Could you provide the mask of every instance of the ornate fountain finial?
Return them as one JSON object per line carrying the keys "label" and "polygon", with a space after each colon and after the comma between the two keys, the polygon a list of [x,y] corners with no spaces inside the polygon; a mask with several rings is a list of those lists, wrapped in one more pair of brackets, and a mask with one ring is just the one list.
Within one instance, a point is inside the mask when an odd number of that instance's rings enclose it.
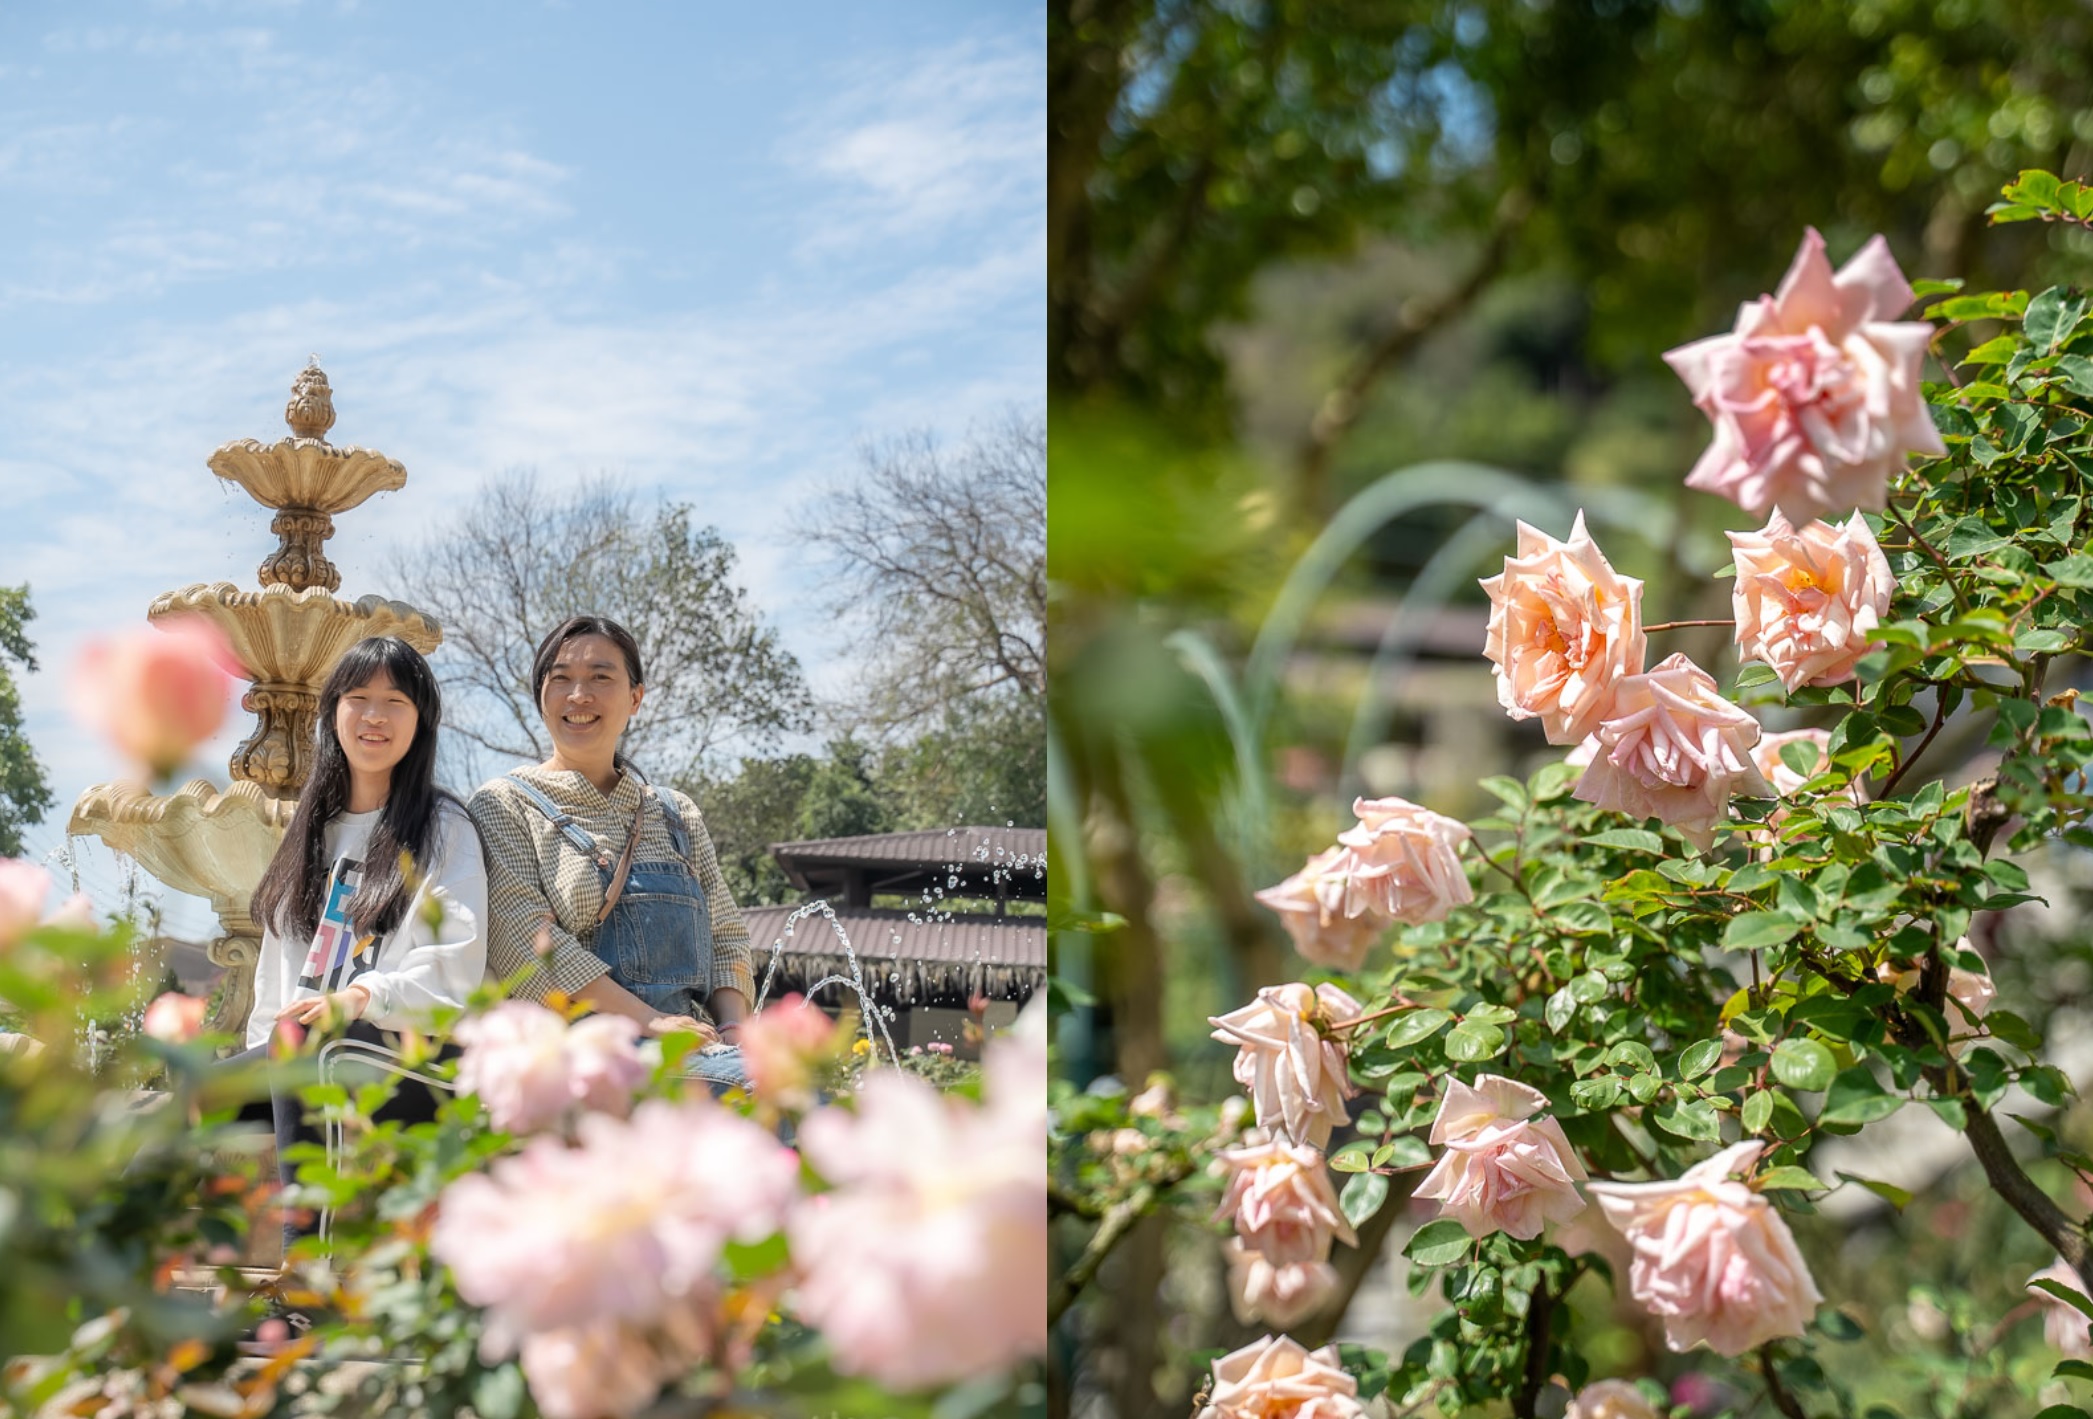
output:
{"label": "ornate fountain finial", "polygon": [[327,376],[319,366],[317,354],[312,354],[307,365],[294,380],[291,397],[285,412],[286,421],[295,437],[322,440],[333,425],[336,417]]}

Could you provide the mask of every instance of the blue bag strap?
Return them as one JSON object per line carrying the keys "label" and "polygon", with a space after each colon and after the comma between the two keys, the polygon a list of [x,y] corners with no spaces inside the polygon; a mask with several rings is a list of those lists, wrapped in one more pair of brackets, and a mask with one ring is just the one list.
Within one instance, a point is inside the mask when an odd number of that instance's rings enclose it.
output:
{"label": "blue bag strap", "polygon": [[538,810],[549,819],[568,841],[586,856],[599,861],[603,855],[594,838],[540,790],[523,779],[513,770],[505,776],[515,783]]}

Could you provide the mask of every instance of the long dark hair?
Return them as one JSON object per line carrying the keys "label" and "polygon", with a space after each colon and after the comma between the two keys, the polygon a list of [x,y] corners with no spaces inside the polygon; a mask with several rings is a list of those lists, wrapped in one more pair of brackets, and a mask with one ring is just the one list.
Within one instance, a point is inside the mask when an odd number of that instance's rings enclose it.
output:
{"label": "long dark hair", "polygon": [[392,772],[389,793],[365,851],[361,883],[345,909],[355,934],[387,934],[397,927],[412,896],[411,874],[430,870],[439,838],[437,815],[441,801],[456,799],[436,786],[434,772],[442,703],[437,683],[423,655],[398,637],[368,637],[349,648],[328,678],[319,698],[312,770],[288,828],[255,893],[251,909],[253,920],[286,936],[310,937],[317,929],[332,864],[326,858],[324,834],[328,824],[348,808],[350,784],[349,764],[335,731],[336,709],[342,697],[384,672],[413,705],[419,717],[412,743]]}

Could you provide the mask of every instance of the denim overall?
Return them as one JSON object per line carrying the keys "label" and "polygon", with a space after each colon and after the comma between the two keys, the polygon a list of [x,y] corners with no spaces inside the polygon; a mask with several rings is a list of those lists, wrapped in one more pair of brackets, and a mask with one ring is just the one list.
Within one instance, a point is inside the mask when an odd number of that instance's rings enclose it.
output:
{"label": "denim overall", "polygon": [[[713,950],[711,918],[705,894],[692,869],[689,832],[675,808],[642,781],[639,792],[662,808],[678,860],[633,862],[616,905],[596,927],[588,945],[607,966],[612,980],[663,1014],[709,1016],[701,1007],[710,985]],[[512,774],[512,780],[573,846],[596,864],[606,895],[615,874],[615,857],[540,790]],[[738,1047],[719,1045],[686,1056],[685,1073],[718,1084],[744,1084],[746,1079]]]}

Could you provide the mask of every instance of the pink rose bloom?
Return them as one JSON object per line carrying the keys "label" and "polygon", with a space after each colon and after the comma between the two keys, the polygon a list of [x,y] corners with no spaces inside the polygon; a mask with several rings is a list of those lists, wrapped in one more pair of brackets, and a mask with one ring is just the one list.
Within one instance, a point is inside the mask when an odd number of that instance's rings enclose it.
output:
{"label": "pink rose bloom", "polygon": [[822,1010],[805,1002],[801,995],[791,994],[743,1020],[739,1043],[755,1094],[781,1107],[802,1111],[815,1105],[814,1088],[822,1066],[842,1048],[835,1022]]}
{"label": "pink rose bloom", "polygon": [[1599,751],[1573,791],[1576,798],[1639,820],[1657,816],[1706,852],[1713,846],[1714,826],[1724,819],[1731,795],[1777,796],[1750,756],[1761,732],[1756,719],[1721,696],[1712,677],[1682,654],[1674,654],[1649,672],[1620,681],[1607,719],[1599,726]]}
{"label": "pink rose bloom", "polygon": [[143,1017],[142,1028],[145,1034],[166,1043],[179,1044],[191,1042],[201,1033],[208,1006],[206,999],[168,991],[156,997],[148,1007]]}
{"label": "pink rose bloom", "polygon": [[672,1305],[708,1287],[726,1241],[756,1242],[776,1233],[797,1190],[798,1158],[762,1129],[705,1099],[679,1104],[648,1100],[627,1120],[593,1112],[580,1118],[576,1148],[546,1134],[482,1174],[461,1177],[443,1192],[431,1241],[431,1252],[452,1269],[462,1297],[489,1310],[483,1354],[506,1355],[524,1336],[614,1320],[653,1324]]}
{"label": "pink rose bloom", "polygon": [[601,1323],[533,1334],[522,1343],[520,1361],[532,1395],[546,1419],[598,1419],[635,1414],[655,1398],[664,1380],[670,1378],[655,1350],[633,1327],[612,1322]]}
{"label": "pink rose bloom", "polygon": [[470,1017],[458,1023],[454,1034],[463,1051],[456,1080],[458,1092],[479,1097],[495,1127],[512,1133],[534,1132],[558,1123],[572,1102],[565,1048],[568,1024],[557,1012],[530,1001],[508,1000],[479,1016]]}
{"label": "pink rose bloom", "polygon": [[1415,925],[1444,919],[1454,907],[1473,901],[1473,893],[1459,856],[1459,846],[1472,836],[1463,823],[1397,797],[1355,800],[1354,809],[1359,824],[1339,835],[1338,843],[1352,852],[1354,860],[1348,883],[1349,893],[1364,900],[1366,910],[1398,922]]}
{"label": "pink rose bloom", "polygon": [[1310,1352],[1286,1336],[1268,1336],[1212,1362],[1213,1385],[1206,1404],[1196,1419],[1365,1419],[1367,1412],[1357,1398],[1357,1381],[1343,1369],[1335,1345]]}
{"label": "pink rose bloom", "polygon": [[652,1066],[641,1052],[632,1021],[617,1015],[593,1014],[568,1024],[562,1048],[570,1097],[582,1108],[624,1116],[631,1111],[636,1094],[652,1077]]}
{"label": "pink rose bloom", "polygon": [[800,1274],[793,1309],[824,1334],[834,1368],[904,1392],[998,1374],[1045,1350],[1048,1265],[1046,1193],[1046,1023],[1043,997],[1028,1006],[1011,1032],[991,1040],[984,1051],[982,1105],[947,1097],[920,1078],[890,1070],[873,1071],[856,1096],[856,1111],[828,1105],[809,1114],[799,1130],[805,1157],[834,1188],[796,1207],[786,1229]]}
{"label": "pink rose bloom", "polygon": [[1281,1330],[1292,1326],[1319,1310],[1339,1292],[1341,1279],[1335,1267],[1326,1260],[1303,1260],[1280,1262],[1232,1237],[1222,1245],[1228,1268],[1227,1282],[1233,1313],[1243,1325],[1261,1323]]}
{"label": "pink rose bloom", "polygon": [[223,633],[212,623],[197,616],[169,617],[152,628],[88,643],[75,665],[71,691],[77,714],[109,737],[121,751],[157,775],[169,774],[220,727],[230,702],[233,676],[243,674]]}
{"label": "pink rose bloom", "polygon": [[1702,1342],[1725,1356],[1737,1356],[1772,1339],[1801,1336],[1822,1298],[1783,1218],[1758,1192],[1730,1176],[1749,1167],[1766,1144],[1747,1139],[1692,1167],[1677,1180],[1645,1183],[1591,1183],[1588,1188],[1610,1223],[1627,1237],[1635,1253],[1630,1275],[1632,1295],[1664,1323],[1668,1347],[1681,1353]]}
{"label": "pink rose bloom", "polygon": [[1777,508],[1764,529],[1755,533],[1729,532],[1736,572],[1732,601],[1740,659],[1762,661],[1773,668],[1789,693],[1804,685],[1828,685],[1854,679],[1856,662],[1874,646],[1868,635],[1888,612],[1895,586],[1891,570],[1864,518],[1856,512],[1842,528],[1817,520],[1796,529]]}
{"label": "pink rose bloom", "polygon": [[1501,1076],[1483,1073],[1472,1086],[1450,1077],[1429,1141],[1447,1149],[1415,1193],[1416,1197],[1441,1201],[1443,1213],[1456,1219],[1475,1237],[1502,1231],[1519,1239],[1534,1239],[1548,1222],[1567,1222],[1586,1206],[1575,1185],[1588,1177],[1556,1119],[1533,1117],[1549,1104],[1544,1093]]}
{"label": "pink rose bloom", "polygon": [[1367,913],[1362,896],[1358,915],[1347,915],[1347,904],[1354,898],[1349,886],[1356,858],[1349,848],[1334,846],[1310,858],[1300,870],[1277,885],[1254,892],[1255,899],[1275,912],[1304,960],[1335,970],[1356,973],[1389,923],[1386,918]]}
{"label": "pink rose bloom", "polygon": [[1518,525],[1518,556],[1506,559],[1501,575],[1480,582],[1492,604],[1486,635],[1486,655],[1494,664],[1499,701],[1514,719],[1541,718],[1548,743],[1574,745],[1591,733],[1606,716],[1616,682],[1642,671],[1647,648],[1639,616],[1643,582],[1617,574],[1591,539],[1580,510],[1567,542],[1558,542],[1521,521]]}
{"label": "pink rose bloom", "polygon": [[52,880],[48,871],[42,867],[19,859],[0,858],[0,949],[13,945],[40,923]]}
{"label": "pink rose bloom", "polygon": [[2081,1294],[2086,1294],[2086,1284],[2063,1259],[2059,1258],[2054,1264],[2030,1277],[2027,1290],[2042,1303],[2045,1338],[2050,1346],[2070,1358],[2085,1358],[2093,1355],[2093,1333],[2085,1316],[2074,1307],[2033,1285],[2038,1280],[2052,1281]]}
{"label": "pink rose bloom", "polygon": [[1313,988],[1299,982],[1261,989],[1254,1002],[1221,1017],[1210,1017],[1214,1039],[1238,1046],[1232,1074],[1250,1092],[1259,1126],[1283,1131],[1292,1142],[1325,1148],[1335,1125],[1349,1118],[1345,1101],[1352,1092],[1347,1073],[1348,1050],[1341,1037],[1325,1036],[1316,1026],[1341,1024],[1364,1013],[1360,1004],[1329,982]]}
{"label": "pink rose bloom", "polygon": [[1336,1193],[1320,1150],[1276,1138],[1217,1153],[1213,1170],[1228,1177],[1223,1197],[1214,1215],[1215,1221],[1230,1220],[1245,1243],[1275,1262],[1327,1259],[1334,1239],[1356,1246],[1357,1238],[1339,1210]]}
{"label": "pink rose bloom", "polygon": [[1664,1419],[1659,1412],[1636,1386],[1624,1379],[1605,1379],[1586,1386],[1571,1400],[1565,1419]]}
{"label": "pink rose bloom", "polygon": [[1729,499],[1760,518],[1777,507],[1796,523],[1853,508],[1882,509],[1889,477],[1903,468],[1907,452],[1939,457],[1946,451],[1921,394],[1921,372],[1934,328],[1926,322],[1893,323],[1914,298],[1884,239],[1878,234],[1834,276],[1820,234],[1810,229],[1776,294],[1743,305],[1732,333],[1687,344],[1665,354],[1714,426],[1714,439],[1687,478],[1687,485]]}
{"label": "pink rose bloom", "polygon": [[94,931],[98,926],[92,901],[85,892],[75,892],[45,918],[45,925],[59,926],[74,930]]}
{"label": "pink rose bloom", "polygon": [[630,1111],[634,1094],[653,1072],[633,1036],[633,1025],[618,1016],[590,1015],[570,1025],[560,1014],[534,1002],[511,1000],[460,1023],[455,1034],[463,1049],[457,1080],[459,1092],[479,1096],[496,1128],[511,1132],[532,1132],[557,1125],[575,1106],[621,1114]]}
{"label": "pink rose bloom", "polygon": [[[1949,1031],[1948,1051],[1957,1058],[1967,1046],[1980,1036],[1974,1027],[1996,1002],[1996,988],[1988,973],[1971,971],[1959,966],[1950,966],[1947,985],[1948,1008],[1944,1011]],[[1922,980],[1923,968],[1916,965],[1901,970],[1884,961],[1878,968],[1878,978],[1892,984],[1901,995],[1914,990]],[[1965,936],[1956,943],[1956,950],[1973,950],[1970,940]]]}

